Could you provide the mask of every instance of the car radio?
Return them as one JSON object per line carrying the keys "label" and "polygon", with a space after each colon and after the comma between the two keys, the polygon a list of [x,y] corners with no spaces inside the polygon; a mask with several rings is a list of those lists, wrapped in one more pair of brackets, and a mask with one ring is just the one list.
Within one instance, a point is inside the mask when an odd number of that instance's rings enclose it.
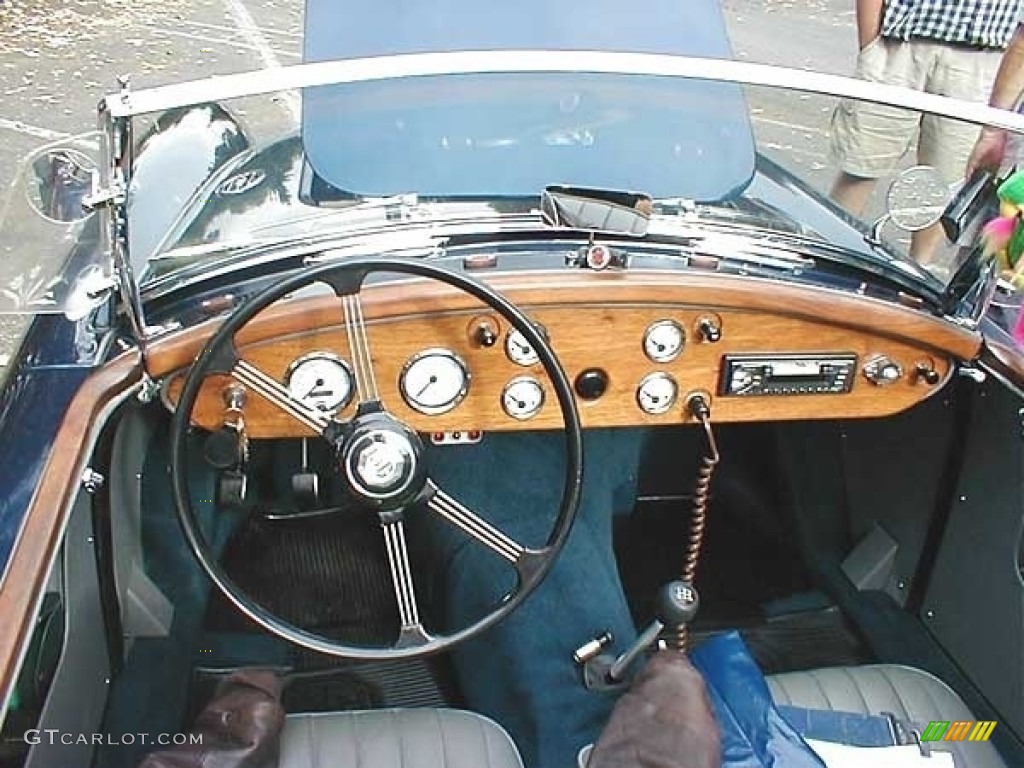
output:
{"label": "car radio", "polygon": [[849,392],[852,386],[858,358],[854,353],[832,354],[794,354],[755,355],[725,355],[719,394],[742,396],[775,395],[835,394]]}

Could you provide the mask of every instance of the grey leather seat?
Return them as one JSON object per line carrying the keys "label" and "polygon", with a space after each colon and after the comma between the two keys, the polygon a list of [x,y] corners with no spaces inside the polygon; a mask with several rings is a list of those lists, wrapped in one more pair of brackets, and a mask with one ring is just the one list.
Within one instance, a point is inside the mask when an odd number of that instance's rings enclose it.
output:
{"label": "grey leather seat", "polygon": [[[955,692],[943,682],[929,673],[913,668],[895,665],[868,665],[857,667],[838,667],[781,674],[767,678],[775,702],[809,708],[870,714],[892,713],[898,717],[923,726],[932,720],[947,721],[970,721],[976,719]],[[937,742],[932,745],[933,749],[954,752],[959,763],[970,768],[1008,768],[990,742]]]}
{"label": "grey leather seat", "polygon": [[523,768],[521,758],[509,735],[494,721],[471,712],[449,709],[392,709],[291,715],[287,717],[282,736],[279,768]]}
{"label": "grey leather seat", "polygon": [[[521,758],[509,735],[496,723],[475,713],[446,709],[406,709],[289,715],[282,736],[280,768],[522,768]],[[768,678],[769,686],[777,703],[821,709],[869,714],[890,713],[921,726],[932,720],[975,720],[961,699],[941,680],[921,670],[895,665],[869,665],[857,667],[839,667],[780,674]],[[1008,768],[990,742],[937,742],[932,748],[955,752],[959,763],[970,768]]]}

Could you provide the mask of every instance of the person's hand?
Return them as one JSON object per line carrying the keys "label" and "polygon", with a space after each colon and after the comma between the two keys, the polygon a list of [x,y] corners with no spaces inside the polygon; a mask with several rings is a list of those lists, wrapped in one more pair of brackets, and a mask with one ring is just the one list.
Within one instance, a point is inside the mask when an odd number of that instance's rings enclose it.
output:
{"label": "person's hand", "polygon": [[964,178],[969,180],[977,169],[996,170],[1002,162],[1006,150],[1007,140],[1007,132],[1001,129],[984,126],[967,162]]}

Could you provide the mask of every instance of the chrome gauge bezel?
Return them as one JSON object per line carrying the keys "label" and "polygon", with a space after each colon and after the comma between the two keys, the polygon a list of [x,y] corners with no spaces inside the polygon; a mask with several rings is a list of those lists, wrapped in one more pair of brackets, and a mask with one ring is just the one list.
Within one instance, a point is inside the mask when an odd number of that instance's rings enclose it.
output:
{"label": "chrome gauge bezel", "polygon": [[[642,347],[645,354],[653,363],[666,363],[674,361],[682,354],[686,344],[686,332],[683,326],[675,320],[669,319],[664,319],[655,322],[648,326],[644,333],[642,341]],[[679,334],[679,345],[673,350],[666,353],[661,353],[649,347],[649,343],[653,335],[662,328],[670,328]]]}
{"label": "chrome gauge bezel", "polygon": [[305,364],[315,360],[325,360],[340,367],[345,372],[348,382],[348,390],[346,394],[336,406],[328,410],[317,408],[313,409],[325,415],[332,416],[344,410],[352,401],[356,393],[356,383],[352,367],[348,362],[333,352],[319,350],[303,354],[292,361],[285,372],[284,384],[293,400],[304,405],[309,405],[302,399],[294,396],[291,391],[292,378],[298,369]]}
{"label": "chrome gauge bezel", "polygon": [[[517,365],[524,367],[528,367],[539,363],[539,356],[535,349],[529,343],[520,331],[514,328],[510,328],[505,336],[504,349],[505,353],[509,360]],[[513,347],[515,343],[520,343],[529,348],[529,353],[524,353],[520,350],[513,351]]]}
{"label": "chrome gauge bezel", "polygon": [[[505,414],[511,418],[521,421],[525,421],[530,419],[537,415],[543,408],[546,398],[546,393],[544,388],[540,381],[531,376],[525,375],[515,377],[507,382],[501,393],[501,407]],[[511,389],[520,384],[529,384],[535,387],[540,395],[538,403],[529,412],[516,413],[509,410],[506,402],[506,398]]]}
{"label": "chrome gauge bezel", "polygon": [[[399,376],[399,390],[405,403],[414,410],[425,415],[435,416],[449,412],[459,405],[465,398],[469,391],[471,380],[471,374],[468,366],[462,358],[450,349],[442,347],[431,347],[420,351],[412,355],[403,366]],[[422,404],[416,401],[416,397],[407,390],[407,376],[410,370],[418,363],[430,357],[443,357],[455,363],[462,372],[462,382],[459,390],[453,398],[440,405],[435,406]]]}
{"label": "chrome gauge bezel", "polygon": [[[636,401],[638,406],[645,414],[652,415],[661,415],[669,411],[678,400],[679,386],[674,377],[667,373],[660,371],[655,371],[645,376],[638,385],[636,392]],[[652,382],[663,380],[669,382],[672,387],[672,394],[664,403],[660,403],[653,407],[645,404],[641,396],[646,386]]]}

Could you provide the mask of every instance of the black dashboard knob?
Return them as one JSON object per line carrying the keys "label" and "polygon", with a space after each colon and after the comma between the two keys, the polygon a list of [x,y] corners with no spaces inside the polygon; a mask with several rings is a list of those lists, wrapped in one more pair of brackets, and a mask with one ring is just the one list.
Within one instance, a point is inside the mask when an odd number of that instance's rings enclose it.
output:
{"label": "black dashboard knob", "polygon": [[604,370],[595,368],[583,370],[576,378],[574,384],[575,391],[580,398],[586,400],[595,400],[599,398],[607,391],[608,383],[608,375]]}

